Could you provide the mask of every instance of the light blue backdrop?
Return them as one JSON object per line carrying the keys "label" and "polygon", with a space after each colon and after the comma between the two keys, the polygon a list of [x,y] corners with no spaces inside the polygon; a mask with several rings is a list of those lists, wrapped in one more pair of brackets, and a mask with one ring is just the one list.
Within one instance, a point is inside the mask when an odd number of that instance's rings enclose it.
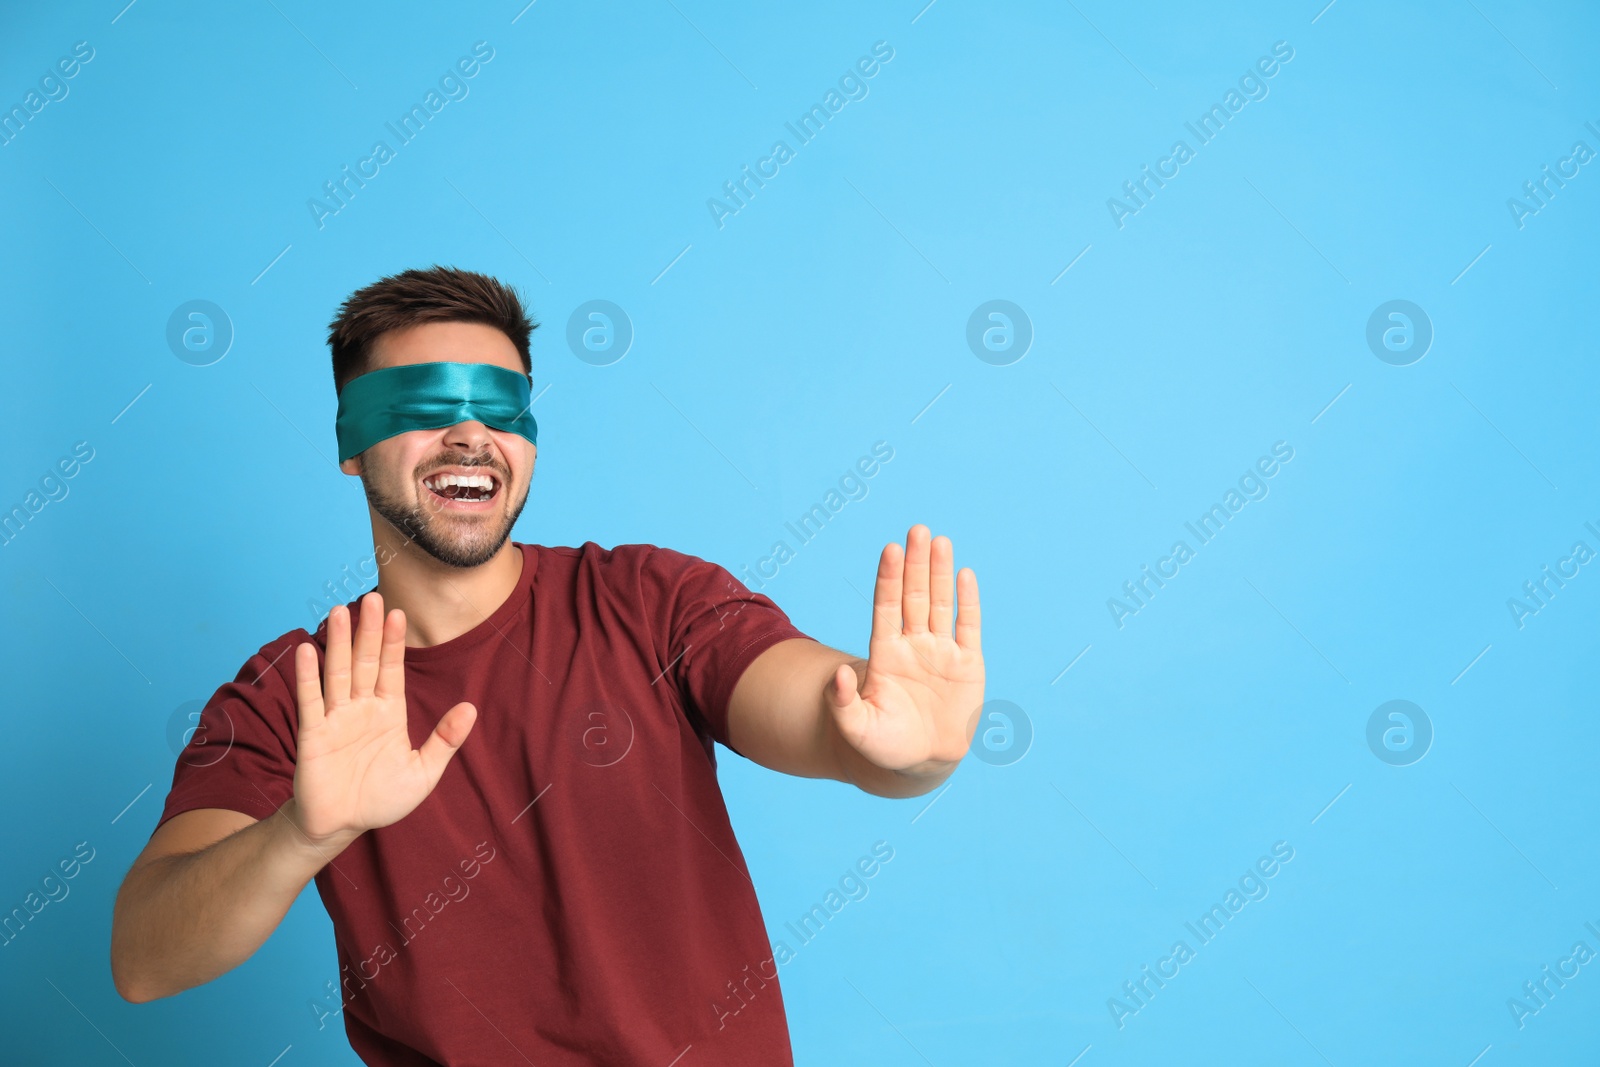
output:
{"label": "light blue backdrop", "polygon": [[[173,772],[173,723],[372,553],[359,484],[335,472],[326,325],[343,296],[383,274],[438,262],[489,272],[521,287],[542,324],[533,341],[541,465],[516,538],[550,544],[652,542],[753,569],[781,538],[796,552],[762,588],[816,638],[864,653],[876,552],[920,520],[950,538],[982,583],[990,698],[1012,706],[938,796],[897,802],[767,772],[724,751],[721,778],[774,938],[881,840],[895,857],[781,973],[799,1064],[1558,1064],[1591,1062],[1600,1046],[1595,667],[1600,501],[1594,445],[1600,96],[1593,7],[1487,0],[1210,5],[905,2],[722,5],[696,0],[330,6],[290,0],[230,5],[11,4],[0,21],[0,106],[21,106],[0,153],[7,454],[0,507],[23,507],[0,551],[7,605],[2,911],[18,906],[80,842],[93,859],[0,952],[6,1053],[17,1063],[354,1064],[337,1018],[319,1031],[311,1002],[337,973],[330,924],[310,889],[266,946],[236,972],[176,998],[134,1007],[116,997],[107,966],[112,893],[151,830]],[[894,456],[808,545],[785,530],[880,440]],[[618,306],[634,334],[625,355],[568,344],[568,321],[594,299]],[[1209,943],[1188,929],[1276,846],[1293,857],[1246,887]],[[307,205],[382,139],[393,153],[339,204]],[[408,144],[387,129],[433,88],[440,108]],[[769,178],[737,203],[722,188],[765,160]],[[493,56],[460,81],[440,80],[478,41]],[[1293,458],[1226,496],[1278,442]],[[786,128],[819,103],[829,118],[808,143]],[[1187,528],[1216,503],[1228,520],[1206,544]],[[845,77],[877,44],[893,56],[858,82]],[[1215,103],[1209,141],[1191,130]]]}

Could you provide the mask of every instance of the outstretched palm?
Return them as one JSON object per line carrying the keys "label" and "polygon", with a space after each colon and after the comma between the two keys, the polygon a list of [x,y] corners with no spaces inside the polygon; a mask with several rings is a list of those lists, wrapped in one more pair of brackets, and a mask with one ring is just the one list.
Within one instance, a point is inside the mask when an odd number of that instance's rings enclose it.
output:
{"label": "outstretched palm", "polygon": [[919,523],[910,529],[904,551],[898,543],[887,544],[880,557],[873,599],[873,612],[866,677],[858,692],[854,670],[841,666],[829,688],[829,703],[840,735],[871,763],[890,770],[935,771],[959,761],[966,754],[983,704],[985,674],[980,642],[980,616],[977,579],[970,567],[952,575],[953,548],[948,537],[930,538],[930,529]]}
{"label": "outstretched palm", "polygon": [[441,719],[421,749],[413,749],[408,731],[404,681],[405,616],[398,608],[385,615],[381,596],[374,591],[363,598],[353,643],[348,609],[338,605],[329,615],[323,679],[318,680],[316,647],[306,642],[297,648],[295,659],[299,721],[294,797],[300,829],[313,841],[328,840],[392,824],[412,812],[433,789],[449,761],[467,737],[477,713],[470,703],[455,704]]}

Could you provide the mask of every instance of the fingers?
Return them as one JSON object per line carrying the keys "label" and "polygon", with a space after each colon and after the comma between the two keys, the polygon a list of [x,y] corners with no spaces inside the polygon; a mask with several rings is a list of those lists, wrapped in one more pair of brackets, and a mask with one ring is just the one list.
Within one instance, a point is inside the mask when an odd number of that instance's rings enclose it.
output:
{"label": "fingers", "polygon": [[356,625],[352,651],[351,697],[358,698],[372,693],[379,670],[379,651],[382,640],[385,620],[381,595],[374,591],[361,598],[359,619]]}
{"label": "fingers", "polygon": [[882,550],[874,588],[871,629],[869,640],[875,642],[898,637],[901,631],[901,616],[903,553],[900,544],[891,542]]}
{"label": "fingers", "polygon": [[959,604],[959,614],[955,626],[955,640],[960,647],[975,652],[981,651],[980,631],[981,619],[978,584],[975,572],[970,568],[962,568],[957,577]]}
{"label": "fingers", "polygon": [[478,713],[471,703],[463,702],[453,707],[442,717],[430,736],[419,751],[430,782],[430,789],[437,783],[449,761],[462,745],[469,734]]}
{"label": "fingers", "polygon": [[901,609],[904,617],[904,633],[911,634],[927,633],[929,617],[929,528],[919,523],[910,528],[907,539],[904,573],[904,590]]}
{"label": "fingers", "polygon": [[313,728],[322,724],[324,717],[324,708],[322,690],[318,673],[318,659],[315,645],[309,642],[303,642],[295,648],[295,664],[297,699],[300,729]]}
{"label": "fingers", "polygon": [[335,605],[328,615],[324,667],[323,698],[327,706],[335,707],[348,701],[350,696],[351,654],[351,632],[348,608],[344,605]]}
{"label": "fingers", "polygon": [[953,557],[953,545],[948,537],[941,535],[932,540],[930,547],[930,595],[928,625],[929,631],[936,635],[946,636],[950,635],[955,605],[955,591],[952,565]]}
{"label": "fingers", "polygon": [[404,658],[405,638],[407,627],[405,615],[401,609],[392,609],[386,616],[384,622],[377,680],[374,692],[379,698],[400,697],[404,695]]}

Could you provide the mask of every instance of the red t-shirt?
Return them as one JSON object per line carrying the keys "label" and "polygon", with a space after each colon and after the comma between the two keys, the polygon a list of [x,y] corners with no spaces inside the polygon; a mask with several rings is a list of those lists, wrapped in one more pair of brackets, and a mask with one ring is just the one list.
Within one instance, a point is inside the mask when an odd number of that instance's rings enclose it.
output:
{"label": "red t-shirt", "polygon": [[[445,643],[404,652],[410,739],[419,748],[447,709],[466,699],[479,710],[473,729],[432,793],[405,819],[362,835],[314,878],[336,933],[345,1026],[350,1044],[366,1063],[397,1066],[677,1064],[681,1067],[793,1064],[785,1013],[758,901],[716,779],[713,740],[727,744],[727,700],[742,671],[760,652],[784,638],[806,637],[770,599],[750,591],[719,565],[670,549],[635,543],[606,549],[590,541],[577,548],[518,544],[525,561],[515,590],[483,623]],[[266,819],[292,796],[297,733],[293,647],[306,640],[325,645],[326,622],[314,636],[298,628],[264,646],[204,707],[199,728],[177,763],[161,822],[184,810],[218,806]]]}

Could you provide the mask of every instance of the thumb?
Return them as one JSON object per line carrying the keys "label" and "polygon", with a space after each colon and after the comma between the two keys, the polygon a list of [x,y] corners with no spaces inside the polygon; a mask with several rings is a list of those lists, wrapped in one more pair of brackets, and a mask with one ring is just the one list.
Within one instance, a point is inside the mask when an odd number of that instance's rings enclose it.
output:
{"label": "thumb", "polygon": [[430,787],[438,781],[449,761],[459,749],[469,734],[477,716],[475,706],[468,702],[462,702],[450,709],[440,720],[430,736],[419,751],[421,759],[429,777]]}
{"label": "thumb", "polygon": [[825,687],[825,699],[840,733],[852,746],[859,747],[867,732],[870,711],[858,692],[856,674],[849,664],[841,664]]}

